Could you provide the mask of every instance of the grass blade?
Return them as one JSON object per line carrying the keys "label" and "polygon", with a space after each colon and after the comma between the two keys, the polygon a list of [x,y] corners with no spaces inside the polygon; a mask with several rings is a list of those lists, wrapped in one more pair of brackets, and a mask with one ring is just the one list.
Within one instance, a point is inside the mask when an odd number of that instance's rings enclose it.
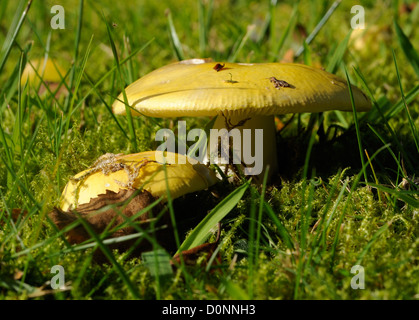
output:
{"label": "grass blade", "polygon": [[69,93],[65,101],[64,106],[64,111],[68,111],[69,106],[73,96],[73,86],[75,75],[76,69],[76,65],[78,60],[79,48],[81,36],[82,23],[83,19],[83,11],[84,1],[80,0],[79,7],[78,17],[78,21],[76,35],[74,47],[74,54],[73,52],[74,57],[73,60],[74,62],[70,71],[69,80]]}
{"label": "grass blade", "polygon": [[207,150],[207,140],[210,135],[210,131],[214,124],[217,117],[213,117],[205,126],[204,131],[201,131],[201,133],[196,143],[194,143],[189,149],[188,147],[188,152],[187,156],[196,159],[201,162],[203,162],[203,159],[201,159],[197,158],[196,153],[200,148],[202,145],[203,151],[204,149],[203,155],[205,155]]}
{"label": "grass blade", "polygon": [[237,204],[242,197],[249,186],[250,182],[248,181],[241,186],[236,189],[232,192],[224,199],[202,220],[185,240],[181,245],[177,252],[178,253],[190,249],[203,243],[209,235],[209,231],[231,211]]}
{"label": "grass blade", "polygon": [[103,253],[113,266],[115,270],[120,276],[122,280],[125,284],[129,290],[129,291],[134,299],[139,299],[140,297],[138,290],[131,281],[121,266],[116,260],[114,256],[108,247],[103,243],[102,239],[97,235],[89,224],[81,217],[80,221],[90,236],[92,238],[96,241],[97,245],[102,251]]}
{"label": "grass blade", "polygon": [[409,61],[419,79],[419,55],[403,31],[400,27],[396,20],[395,19],[394,24],[394,25],[399,43],[405,55],[406,55],[407,61]]}
{"label": "grass blade", "polygon": [[347,48],[350,37],[352,33],[352,29],[351,29],[346,36],[339,44],[328,64],[325,70],[331,73],[335,73],[338,67],[342,60]]}
{"label": "grass blade", "polygon": [[279,54],[285,42],[289,35],[291,35],[295,27],[298,15],[298,2],[294,5],[293,10],[291,14],[291,17],[287,26],[283,32],[280,39],[277,44],[273,52],[272,59],[271,57],[271,62],[272,62],[276,61]]}
{"label": "grass blade", "polygon": [[380,152],[389,147],[389,143],[379,148],[370,158],[368,162],[364,164],[360,171],[355,178],[353,182],[344,206],[341,213],[337,226],[336,231],[331,250],[331,256],[330,271],[333,272],[334,263],[336,254],[337,247],[339,240],[340,231],[340,227],[342,224],[348,207],[354,191],[358,185],[361,177],[367,166]]}
{"label": "grass blade", "polygon": [[229,56],[228,61],[228,62],[232,62],[232,63],[236,61],[238,55],[246,43],[250,36],[255,26],[249,25],[246,32],[239,42],[237,41],[234,47],[233,48],[232,54]]}
{"label": "grass blade", "polygon": [[176,56],[178,60],[185,60],[181,42],[180,41],[178,36],[173,22],[172,15],[170,10],[168,10],[167,13],[168,24],[169,30],[169,35],[172,46],[174,50],[175,56]]}
{"label": "grass blade", "polygon": [[[390,119],[388,116],[386,117],[381,109],[379,103],[375,99],[368,85],[367,84],[365,79],[361,72],[357,68],[353,68],[359,80],[361,80],[362,84],[366,91],[374,107],[374,109],[370,112],[361,117],[361,120],[364,120],[376,122],[378,121],[378,116],[374,117],[370,117],[370,114],[375,111],[379,116],[381,120],[390,133],[392,138],[392,143],[394,143],[398,148],[403,155],[407,165],[408,165],[410,170],[414,171],[414,165],[413,167],[409,154],[405,150],[403,146],[399,140],[396,134],[391,126],[388,121]],[[419,84],[417,87],[417,93],[413,95],[415,96],[419,93]],[[408,102],[412,100],[407,100]]]}
{"label": "grass blade", "polygon": [[419,200],[418,200],[411,196],[412,195],[419,195],[419,191],[410,190],[410,191],[399,190],[395,190],[384,186],[372,183],[368,183],[368,185],[379,190],[393,195],[397,198],[405,202],[415,208],[419,208]]}
{"label": "grass blade", "polygon": [[363,154],[363,150],[361,138],[359,129],[359,125],[356,110],[351,84],[349,78],[347,71],[345,66],[345,73],[349,90],[349,91],[351,102],[353,113],[354,121],[357,137],[358,144],[361,162],[363,169],[362,168],[363,171],[365,182],[367,182],[367,175],[366,173],[364,163],[365,165]]}
{"label": "grass blade", "polygon": [[419,137],[417,129],[413,120],[406,102],[405,97],[403,90],[403,88],[401,82],[400,75],[394,50],[393,51],[393,56],[396,72],[400,90],[403,103],[403,104],[405,108],[408,120],[412,134],[414,142],[415,142],[416,148],[419,154]]}
{"label": "grass blade", "polygon": [[277,216],[277,215],[271,207],[267,202],[264,202],[264,206],[265,212],[273,222],[278,229],[278,232],[282,240],[285,244],[288,249],[293,250],[294,248],[294,244],[292,239],[289,233],[285,227]]}
{"label": "grass blade", "polygon": [[[314,29],[310,34],[305,41],[305,42],[308,46],[311,42],[317,35],[321,29],[327,22],[333,13],[337,8],[342,0],[336,0],[332,5],[319,22]],[[304,45],[300,47],[300,49],[295,53],[295,58],[299,57],[303,52],[305,50]]]}
{"label": "grass blade", "polygon": [[[2,71],[7,60],[13,45],[17,37],[29,10],[31,6],[33,0],[29,0],[26,7],[22,13],[20,19],[17,24],[11,36],[9,36],[10,33],[8,35],[5,42],[4,43],[2,49],[3,54],[2,54],[0,62],[0,75]],[[19,13],[17,10],[15,18],[16,17],[18,17]],[[9,31],[10,32],[12,32],[13,28]],[[8,42],[7,39],[11,39]]]}
{"label": "grass blade", "polygon": [[356,265],[360,265],[364,257],[377,239],[388,229],[391,223],[386,223],[375,233],[371,239],[367,244],[358,257],[357,262],[354,264]]}
{"label": "grass blade", "polygon": [[103,15],[103,19],[106,25],[109,39],[112,50],[113,56],[114,57],[119,77],[120,88],[122,92],[124,100],[127,119],[130,136],[130,141],[133,148],[136,152],[138,148],[137,144],[134,124],[132,114],[128,103],[128,99],[125,90],[125,83],[122,72],[115,44],[113,40],[111,30],[109,24]]}

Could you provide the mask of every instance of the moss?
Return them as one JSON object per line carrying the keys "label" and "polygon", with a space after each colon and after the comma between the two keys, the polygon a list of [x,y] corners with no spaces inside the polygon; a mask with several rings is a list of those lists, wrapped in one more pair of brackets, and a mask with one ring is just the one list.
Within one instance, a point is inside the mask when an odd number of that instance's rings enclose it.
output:
{"label": "moss", "polygon": [[[252,205],[259,208],[259,201],[248,192],[223,221],[221,255],[222,265],[207,272],[201,267],[188,268],[189,279],[179,269],[160,289],[141,259],[123,260],[123,255],[115,252],[116,259],[143,299],[155,299],[159,294],[162,299],[237,299],[237,287],[247,295],[252,287],[254,299],[418,299],[419,285],[419,210],[401,199],[365,186],[363,180],[350,192],[361,167],[357,138],[352,113],[337,114],[330,112],[324,114],[325,137],[316,136],[307,170],[310,179],[303,181],[302,176],[308,145],[306,130],[310,115],[296,116],[277,136],[281,173],[268,187],[265,198],[291,237],[295,248],[288,249],[275,224],[265,213],[262,217],[258,263],[250,279],[248,258],[249,220]],[[101,16],[94,6],[84,6],[84,18],[75,77],[79,77],[81,59],[86,53],[86,45],[94,32],[92,45],[74,102],[73,115],[64,111],[65,98],[55,100],[49,96],[23,95],[23,114],[20,132],[16,131],[18,98],[16,91],[4,92],[1,114],[1,124],[8,146],[0,145],[0,192],[0,299],[29,299],[35,292],[39,299],[126,299],[132,297],[129,289],[112,266],[92,263],[92,248],[70,251],[67,243],[48,222],[45,214],[57,203],[63,187],[70,177],[87,168],[103,153],[131,153],[154,149],[160,144],[154,140],[155,132],[162,127],[176,129],[177,120],[187,120],[187,130],[204,127],[208,118],[172,119],[134,118],[137,149],[130,142],[127,118],[122,116],[113,117],[108,108],[119,91],[118,74],[114,73],[92,89],[115,62],[109,51],[107,33]],[[257,31],[250,36],[237,53],[237,62],[256,62],[281,59],[287,48],[299,49],[303,39],[299,32],[312,30],[327,8],[313,2],[298,7],[299,27],[286,41],[283,49],[276,55],[275,46],[290,20],[279,18],[292,12],[291,4],[281,3],[274,8],[276,19],[265,32],[260,26],[270,10],[268,4],[244,1],[227,2],[215,1],[205,50],[195,45],[202,40],[195,1],[188,1],[180,7],[176,1],[140,2],[134,11],[112,1],[100,2],[105,16],[115,22],[112,33],[120,60],[155,37],[153,41],[121,66],[126,84],[152,70],[176,59],[167,32],[166,8],[170,8],[186,58],[211,57],[217,60],[231,59],[248,26],[253,24]],[[390,36],[368,47],[368,54],[360,53],[350,45],[343,59],[353,83],[360,84],[351,66],[361,69],[374,96],[379,102],[388,101],[390,109],[401,97],[391,49],[395,51],[405,95],[417,84],[415,71],[405,57],[389,22],[393,11],[388,1],[378,8],[371,0],[364,5],[369,22],[380,26]],[[370,156],[388,142],[398,161],[394,160],[389,150],[383,150],[372,162],[379,184],[393,188],[401,182],[401,168],[410,177],[419,176],[417,150],[405,109],[401,108],[387,120],[396,136],[396,142],[383,119],[370,115],[360,122],[362,144]],[[175,212],[181,222],[179,231],[183,237],[222,199],[235,188],[235,184],[219,183],[216,188],[178,199],[174,203]],[[349,26],[341,23],[349,19],[351,3],[343,3],[310,45],[312,63],[325,67],[331,62],[331,54],[349,30]],[[44,56],[44,46],[37,42],[47,38],[50,14],[42,4],[33,3],[29,15],[33,29],[24,24],[15,42],[22,48],[29,41],[36,39],[28,56]],[[52,32],[49,53],[71,65],[74,49],[74,37],[62,37]],[[61,293],[48,293],[51,266],[64,265],[66,278],[72,289]],[[416,15],[400,14],[398,20],[412,43],[418,44],[417,11]],[[351,289],[352,267],[359,262],[365,269],[365,290]],[[0,75],[3,84],[8,80],[22,53],[14,47]],[[9,30],[17,4],[11,3],[5,7],[1,28]],[[412,118],[419,127],[417,99],[407,104]],[[12,209],[22,209],[27,215],[16,220],[8,216]],[[8,161],[7,148],[17,180],[9,174],[5,165]],[[66,15],[76,17],[78,8],[66,5]],[[411,184],[409,196],[418,200],[417,186]],[[309,211],[307,232],[302,231],[303,217]],[[369,165],[366,172],[368,181],[376,181]],[[68,30],[77,30],[73,19],[67,19]],[[344,77],[344,69],[339,67],[335,73]],[[384,143],[373,133],[370,126],[380,134]],[[291,116],[280,116],[285,123]],[[302,54],[295,62],[303,62]],[[342,189],[347,178],[348,188]],[[336,181],[336,191],[331,194]],[[217,199],[210,192],[218,193]]]}

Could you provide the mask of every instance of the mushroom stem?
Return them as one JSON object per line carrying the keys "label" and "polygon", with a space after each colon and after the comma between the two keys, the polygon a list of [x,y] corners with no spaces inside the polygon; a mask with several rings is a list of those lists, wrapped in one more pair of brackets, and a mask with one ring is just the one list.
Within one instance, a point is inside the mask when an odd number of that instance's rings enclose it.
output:
{"label": "mushroom stem", "polygon": [[[217,118],[211,131],[209,153],[210,151],[210,158],[213,162],[214,156],[214,147],[220,143],[219,138],[221,138],[221,164],[225,164],[230,163],[241,164],[245,175],[253,175],[258,182],[262,182],[267,166],[269,165],[268,181],[277,172],[278,166],[276,144],[276,134],[274,116],[255,116],[248,118],[241,116],[230,115],[226,116],[220,114]],[[232,152],[234,154],[233,159],[229,159]],[[228,160],[222,158],[226,155]],[[227,146],[230,150],[225,150]],[[220,150],[217,147],[216,151]]]}

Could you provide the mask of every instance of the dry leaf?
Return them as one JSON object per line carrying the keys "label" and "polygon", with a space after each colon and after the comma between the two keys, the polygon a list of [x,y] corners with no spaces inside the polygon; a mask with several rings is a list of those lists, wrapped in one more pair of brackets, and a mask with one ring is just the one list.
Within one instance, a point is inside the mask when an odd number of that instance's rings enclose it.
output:
{"label": "dry leaf", "polygon": [[[190,265],[191,266],[196,265],[198,258],[205,254],[206,254],[206,262],[208,263],[209,259],[213,254],[219,243],[220,236],[221,230],[221,226],[219,222],[218,227],[218,231],[216,241],[212,243],[206,243],[181,252],[181,254],[177,254],[172,258],[171,263],[173,266],[177,266],[181,264],[181,257],[186,265]],[[221,258],[217,257],[218,263]]]}
{"label": "dry leaf", "polygon": [[295,54],[294,50],[290,49],[288,49],[285,53],[281,61],[281,63],[293,63],[294,61],[294,56]]}
{"label": "dry leaf", "polygon": [[[28,213],[27,210],[25,210],[18,208],[13,208],[11,211],[11,217],[13,222],[17,222],[20,217],[23,219],[27,214]],[[0,225],[2,225],[3,226],[5,222],[3,221],[5,219],[4,217],[3,219],[1,222],[0,220]],[[2,212],[1,214],[6,216],[7,218],[7,212]]]}

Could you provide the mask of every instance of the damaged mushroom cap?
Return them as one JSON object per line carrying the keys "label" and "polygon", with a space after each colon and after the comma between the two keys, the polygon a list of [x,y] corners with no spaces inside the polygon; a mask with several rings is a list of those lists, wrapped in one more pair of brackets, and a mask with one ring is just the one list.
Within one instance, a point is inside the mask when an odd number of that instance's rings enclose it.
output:
{"label": "damaged mushroom cap", "polygon": [[[107,190],[118,192],[122,189],[140,189],[147,190],[153,196],[157,198],[161,197],[164,202],[167,198],[166,179],[166,174],[160,159],[164,159],[161,151],[147,151],[147,152],[125,155],[106,154],[98,159],[92,167],[79,173],[70,179],[64,189],[61,197],[59,206],[64,212],[75,208],[79,205],[87,203],[92,199],[101,194],[105,194]],[[205,189],[216,183],[217,179],[212,171],[208,169],[205,165],[201,164],[194,160],[182,155],[166,152],[167,185],[170,191],[171,198],[174,199],[183,195]]]}
{"label": "damaged mushroom cap", "polygon": [[[215,129],[226,128],[226,119],[241,130],[246,129],[263,129],[263,166],[270,165],[271,174],[277,171],[277,161],[274,119],[274,115],[292,113],[322,112],[331,110],[352,111],[352,107],[347,82],[336,76],[323,70],[300,64],[266,63],[244,63],[212,62],[206,59],[192,59],[170,64],[155,70],[128,86],[125,91],[132,114],[159,117],[218,116],[214,125]],[[357,111],[368,111],[371,107],[370,101],[356,86],[351,87]],[[125,114],[126,110],[122,93],[113,105],[114,114]],[[256,154],[255,149],[256,143],[251,144],[252,154]]]}

